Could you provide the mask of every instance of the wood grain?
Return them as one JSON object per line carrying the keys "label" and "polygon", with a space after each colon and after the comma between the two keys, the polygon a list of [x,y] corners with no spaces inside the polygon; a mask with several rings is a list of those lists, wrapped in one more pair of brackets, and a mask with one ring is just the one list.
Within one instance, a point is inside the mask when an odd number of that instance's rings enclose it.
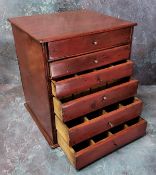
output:
{"label": "wood grain", "polygon": [[[80,98],[67,102],[63,104],[60,103],[59,109],[61,110],[62,115],[56,113],[58,117],[59,117],[65,122],[66,122],[75,118],[79,117],[96,110],[112,104],[130,97],[135,95],[137,91],[138,83],[138,81],[136,80],[131,80],[131,81],[124,83],[120,85],[115,86],[111,88],[94,93]],[[54,105],[54,110],[56,107],[54,103]]]}
{"label": "wood grain", "polygon": [[99,140],[98,142],[94,142],[94,139],[92,139],[93,143],[91,145],[91,143],[85,148],[79,150],[78,152],[76,151],[71,147],[67,144],[59,132],[58,133],[58,142],[61,148],[63,149],[69,160],[77,169],[80,169],[89,164],[102,157],[127,144],[144,135],[145,135],[146,131],[147,123],[145,120],[141,119],[139,121],[131,126],[130,126],[126,124],[125,125],[124,129],[114,134],[112,134],[109,130],[108,135],[109,136],[104,139]]}
{"label": "wood grain", "polygon": [[[116,110],[102,115],[96,118],[83,123],[72,128],[69,128],[69,145],[74,145],[90,138],[94,136],[111,128],[121,124],[127,121],[139,116],[141,114],[142,108],[142,103],[140,100],[136,100],[135,102],[129,105],[125,106],[122,107]],[[108,124],[111,123],[111,125]]]}
{"label": "wood grain", "polygon": [[142,120],[138,123],[134,124],[134,125],[129,127],[124,130],[113,135],[109,138],[104,140],[102,140],[95,144],[87,148],[80,151],[75,155],[76,159],[76,168],[79,169],[85,166],[99,158],[106,155],[115,150],[127,144],[144,135],[145,135],[146,131],[147,123],[145,120]]}
{"label": "wood grain", "polygon": [[97,51],[99,50],[111,48],[119,46],[126,44],[129,44],[131,41],[131,32],[132,28],[130,26],[129,28],[125,28],[118,30],[111,31],[103,33],[99,33],[85,36],[81,37],[77,37],[69,39],[61,40],[53,42],[49,42],[48,44],[49,50],[49,59],[53,60],[57,60],[68,57],[80,55],[88,53]]}
{"label": "wood grain", "polygon": [[131,76],[133,72],[133,63],[130,61],[128,61],[128,62],[114,66],[113,66],[103,69],[91,72],[86,74],[82,74],[82,75],[66,79],[61,81],[53,82],[54,95],[58,98],[60,99],[60,98],[71,95],[75,93],[79,93],[88,89],[93,88],[96,86],[99,86],[105,84],[110,81],[120,79],[126,77]]}
{"label": "wood grain", "polygon": [[59,78],[64,76],[73,74],[99,67],[107,65],[111,63],[127,59],[129,59],[130,50],[130,46],[128,45],[124,45],[126,46],[116,47],[112,49],[104,50],[101,51],[88,54],[67,59],[57,61],[50,63],[51,77],[53,79]]}
{"label": "wood grain", "polygon": [[18,28],[16,26],[12,25],[13,32],[15,40],[15,43],[18,60],[22,82],[23,89],[26,102],[29,107],[33,112],[40,123],[40,125],[44,130],[51,140],[55,145],[57,143],[56,138],[56,130],[53,124],[52,123],[52,117],[54,117],[54,113],[51,113],[51,109],[50,111],[51,105],[49,100],[48,87],[48,83],[47,70],[48,72],[45,62],[45,57],[42,45],[32,38],[29,35],[22,31]]}
{"label": "wood grain", "polygon": [[132,22],[123,20],[117,18],[102,14],[100,14],[94,11],[86,10],[78,10],[76,11],[69,11],[58,13],[47,14],[27,16],[11,18],[9,20],[10,22],[28,34],[33,38],[39,42],[46,42],[60,40],[67,38],[72,38],[78,36],[82,36],[94,33],[97,33],[106,31],[115,30],[131,26],[135,26],[137,24]]}
{"label": "wood grain", "polygon": [[[134,102],[126,106],[123,106],[113,111],[106,113],[95,118],[90,120],[89,118],[85,117],[84,118],[84,122],[82,122],[82,123],[70,128],[69,126],[64,123],[56,116],[56,127],[68,145],[72,146],[88,139],[94,136],[121,124],[126,122],[127,121],[137,117],[141,114],[142,107],[142,103],[141,100],[137,99],[135,99]],[[110,122],[111,124],[111,125],[109,124]]]}

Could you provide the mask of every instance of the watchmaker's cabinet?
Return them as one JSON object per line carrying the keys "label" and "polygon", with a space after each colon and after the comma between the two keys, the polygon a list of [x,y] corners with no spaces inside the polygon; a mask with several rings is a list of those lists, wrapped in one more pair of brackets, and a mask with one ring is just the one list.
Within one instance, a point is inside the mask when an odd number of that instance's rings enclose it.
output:
{"label": "watchmaker's cabinet", "polygon": [[144,135],[146,128],[146,121],[140,117],[142,106],[142,101],[135,96],[137,92],[138,80],[132,79],[133,69],[134,62],[130,61],[133,30],[135,23],[108,16],[91,11],[83,10],[78,11],[72,11],[59,13],[29,16],[13,18],[9,19],[12,25],[23,88],[26,103],[24,104],[48,142],[53,147],[60,146],[63,150],[72,164],[78,169],[83,167],[103,156]]}

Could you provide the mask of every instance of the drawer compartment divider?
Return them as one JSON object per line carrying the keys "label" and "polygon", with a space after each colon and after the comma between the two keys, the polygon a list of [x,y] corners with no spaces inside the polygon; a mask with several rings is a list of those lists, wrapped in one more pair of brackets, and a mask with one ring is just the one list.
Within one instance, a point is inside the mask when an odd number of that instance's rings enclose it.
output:
{"label": "drawer compartment divider", "polygon": [[79,93],[83,91],[97,86],[104,85],[108,82],[126,77],[128,77],[132,75],[133,71],[133,62],[131,61],[127,61],[127,62],[120,64],[119,64],[115,66],[111,66],[107,68],[99,70],[92,71],[92,72],[80,75],[78,75],[74,77],[59,81],[52,81],[52,91],[53,95],[60,99],[60,98],[64,97],[69,96],[75,93]]}
{"label": "drawer compartment divider", "polygon": [[54,101],[54,111],[57,116],[63,121],[66,122],[78,117],[85,115],[88,113],[95,111],[104,107],[125,99],[134,96],[136,93],[138,85],[138,81],[136,80],[131,80],[127,82],[104,90],[99,91],[95,93],[81,97],[77,99],[69,101],[70,102],[62,103],[61,101],[54,97],[53,99]]}
{"label": "drawer compartment divider", "polygon": [[119,103],[106,107],[103,109],[96,111],[85,116],[68,122],[66,124],[64,123],[56,116],[56,127],[57,129],[61,134],[67,143],[68,144],[72,146],[90,138],[98,134],[114,127],[130,120],[137,117],[141,114],[142,106],[142,101],[135,97],[136,98],[131,98],[123,101]]}
{"label": "drawer compartment divider", "polygon": [[142,136],[145,135],[146,131],[147,123],[144,119],[140,118],[136,118],[126,123],[111,129],[111,130],[105,132],[98,135],[94,137],[90,140],[85,141],[72,147],[69,146],[65,141],[59,132],[58,133],[58,142],[61,147],[69,159],[72,164],[78,169],[80,169],[98,159],[125,145]]}

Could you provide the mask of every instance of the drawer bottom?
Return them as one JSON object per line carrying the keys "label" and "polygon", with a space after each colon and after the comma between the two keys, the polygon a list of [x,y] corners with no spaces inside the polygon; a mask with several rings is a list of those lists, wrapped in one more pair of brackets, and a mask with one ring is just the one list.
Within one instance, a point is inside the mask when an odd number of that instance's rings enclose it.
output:
{"label": "drawer bottom", "polygon": [[123,146],[144,135],[145,135],[146,131],[147,122],[143,119],[139,117],[118,126],[102,133],[93,137],[90,139],[73,146],[74,147],[70,147],[66,142],[58,131],[58,143],[63,150],[67,156],[69,160],[76,168],[76,169],[80,169],[91,163],[96,160]]}

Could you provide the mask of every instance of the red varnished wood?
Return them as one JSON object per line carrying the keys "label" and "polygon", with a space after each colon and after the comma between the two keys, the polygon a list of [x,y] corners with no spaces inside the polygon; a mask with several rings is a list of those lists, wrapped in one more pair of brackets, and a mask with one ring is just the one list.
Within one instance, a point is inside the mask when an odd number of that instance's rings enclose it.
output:
{"label": "red varnished wood", "polygon": [[50,136],[49,138],[49,133],[48,135],[46,131],[45,133],[45,130],[41,124],[39,119],[38,121],[38,118],[33,112],[30,108],[28,104],[24,103],[26,104],[24,104],[26,108],[35,122],[40,130],[47,141],[49,145],[53,148],[55,148],[59,146],[57,143],[53,142],[53,140],[52,140]]}
{"label": "red varnished wood", "polygon": [[75,100],[70,101],[66,103],[62,104],[62,115],[64,122],[68,121],[73,119],[84,115],[88,113],[96,110],[109,105],[125,99],[135,95],[137,90],[138,85],[138,81],[136,80],[131,80],[131,81],[124,83],[120,85],[115,86],[111,88],[94,93],[77,99]]}
{"label": "red varnished wood", "polygon": [[107,139],[99,141],[99,142],[76,153],[75,158],[76,156],[76,168],[78,169],[82,168],[92,162],[103,156],[104,156],[121,147],[138,138],[144,135],[145,135],[146,131],[147,123],[145,120],[141,120],[140,122],[133,125],[120,132],[117,133],[111,136]]}
{"label": "red varnished wood", "polygon": [[77,11],[70,11],[66,12],[40,15],[27,16],[12,18],[9,19],[10,22],[21,29],[40,42],[45,42],[58,40],[67,38],[71,38],[77,36],[83,36],[87,34],[96,33],[106,31],[114,30],[130,26],[133,26],[137,24],[132,22],[131,22],[112,17],[106,15],[100,14],[96,12],[87,10],[81,10]]}
{"label": "red varnished wood", "polygon": [[[142,119],[128,125],[123,125],[120,131],[113,132],[114,127],[118,127],[118,125],[135,118],[140,115],[142,104],[140,100],[130,101],[124,106],[114,109],[110,113],[109,105],[119,102],[135,95],[137,90],[138,82],[137,80],[122,79],[124,77],[131,76],[132,72],[132,62],[128,61],[124,63],[118,61],[130,59],[133,27],[137,24],[101,14],[91,11],[84,10],[72,11],[51,14],[27,16],[8,19],[12,24],[21,76],[24,93],[26,101],[26,107],[30,113],[48,142],[52,147],[56,147],[57,143],[53,104],[52,100],[51,91],[55,94],[54,101],[55,112],[61,121],[57,123],[59,144],[62,145],[69,158],[78,170],[97,159],[113,151],[139,137],[145,134],[146,122]],[[108,114],[101,112],[97,117],[88,121],[85,115],[107,106]],[[82,115],[84,123],[76,125],[72,123],[70,128],[70,123],[60,123],[73,120],[77,122]],[[87,139],[93,139],[88,141],[86,146],[82,144],[78,149],[75,144],[79,144]],[[58,133],[63,133],[63,136],[70,145],[74,145],[72,150]],[[107,86],[94,90],[97,85],[103,85],[108,81]],[[105,130],[106,138],[96,136],[103,132]],[[56,87],[51,89],[51,78]],[[90,88],[90,94],[86,96],[85,91]],[[120,79],[118,82],[110,84],[114,79]],[[113,67],[105,67],[103,66],[114,63]],[[74,94],[68,98],[63,97]],[[72,76],[78,72],[78,76]],[[97,68],[93,71],[86,71]],[[60,132],[62,128],[65,132]],[[84,93],[76,94],[83,91]]]}
{"label": "red varnished wood", "polygon": [[[51,118],[53,115],[50,110],[50,106],[48,90],[48,79],[46,71],[45,58],[44,59],[43,49],[42,45],[25,33],[13,25],[12,25],[15,42],[16,50],[19,64],[21,77],[26,103],[32,113],[36,116],[36,120],[34,121],[39,121],[41,130],[44,131],[43,135],[48,135],[48,140],[46,136],[46,138],[49,143],[49,139],[51,139],[51,143],[56,144],[56,133],[52,131],[56,130],[54,129],[51,122]],[[43,100],[40,101],[39,98]]]}
{"label": "red varnished wood", "polygon": [[50,63],[51,77],[53,79],[68,75],[80,72],[86,70],[88,70],[102,66],[115,62],[127,59],[129,59],[130,50],[130,46],[129,45],[125,45],[125,46],[118,47],[111,49],[101,51],[93,53],[75,57],[69,59],[61,60],[54,62]]}
{"label": "red varnished wood", "polygon": [[103,33],[94,34],[81,37],[77,37],[69,39],[62,40],[48,43],[49,51],[49,55],[51,60],[58,60],[62,58],[74,56],[88,53],[93,52],[99,50],[106,49],[130,43],[131,41],[131,32],[132,28],[130,26],[129,28],[125,28],[118,30],[111,31]]}
{"label": "red varnished wood", "polygon": [[133,71],[133,63],[130,61],[128,61],[128,62],[114,66],[104,69],[95,71],[85,74],[71,78],[56,82],[55,84],[56,92],[56,97],[58,98],[62,98],[62,97],[71,95],[75,93],[81,92],[90,88],[92,88],[95,86],[104,84],[110,81],[119,79],[125,77],[131,76]]}
{"label": "red varnished wood", "polygon": [[111,128],[111,127],[109,124],[110,121],[113,127],[114,127],[123,123],[136,117],[140,116],[142,108],[142,102],[139,100],[137,100],[133,103],[108,113],[102,115],[94,119],[88,121],[76,126],[69,129],[69,143],[71,146],[79,143],[90,138],[107,130]]}

